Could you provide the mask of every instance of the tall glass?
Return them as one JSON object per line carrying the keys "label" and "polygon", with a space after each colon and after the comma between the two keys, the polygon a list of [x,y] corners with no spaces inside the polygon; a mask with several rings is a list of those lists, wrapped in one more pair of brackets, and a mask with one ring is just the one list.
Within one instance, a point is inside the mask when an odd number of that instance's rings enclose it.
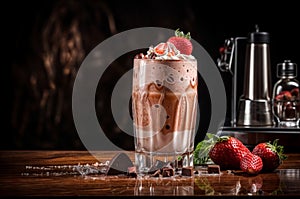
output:
{"label": "tall glass", "polygon": [[138,174],[147,174],[156,165],[158,161],[168,162],[174,166],[175,171],[179,171],[183,167],[193,167],[193,161],[194,141],[198,101],[197,90],[198,83],[197,72],[197,60],[165,60],[143,59],[134,58],[132,94],[132,109],[134,124],[135,146],[135,162]]}

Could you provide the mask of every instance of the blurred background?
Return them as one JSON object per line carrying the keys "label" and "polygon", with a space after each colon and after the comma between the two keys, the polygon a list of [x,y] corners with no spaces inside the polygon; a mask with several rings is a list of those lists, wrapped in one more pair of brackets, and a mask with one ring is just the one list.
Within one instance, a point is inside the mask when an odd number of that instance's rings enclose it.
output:
{"label": "blurred background", "polygon": [[[92,49],[104,40],[117,33],[134,28],[151,26],[175,29],[179,28],[185,32],[190,32],[193,39],[202,45],[215,62],[219,56],[219,49],[227,38],[241,36],[247,36],[248,32],[253,32],[256,23],[262,31],[270,32],[271,38],[270,50],[271,56],[273,85],[277,80],[276,73],[276,64],[287,58],[300,65],[300,38],[298,8],[293,1],[287,1],[263,5],[263,0],[258,3],[252,1],[248,3],[242,2],[238,5],[225,1],[218,2],[214,1],[206,2],[187,0],[160,1],[156,2],[148,1],[86,0],[67,0],[19,1],[11,0],[6,6],[2,6],[3,11],[2,16],[4,37],[2,37],[3,49],[7,54],[3,54],[5,62],[2,81],[5,86],[3,95],[5,100],[4,104],[3,125],[1,143],[1,149],[68,149],[73,150],[84,149],[74,126],[71,107],[72,101],[72,90],[77,71],[85,57]],[[115,84],[122,75],[132,68],[131,58],[138,52],[132,52],[122,56],[113,62],[100,81],[96,96],[96,112],[106,113],[108,117],[100,121],[101,126],[110,140],[125,150],[133,150],[133,138],[120,130],[112,120],[109,103],[112,90]],[[201,115],[200,127],[196,137],[196,143],[203,139],[209,124],[210,113],[208,92],[205,83],[200,79],[199,91],[201,96],[200,107],[206,115]],[[226,86],[231,80],[227,75],[222,74]]]}

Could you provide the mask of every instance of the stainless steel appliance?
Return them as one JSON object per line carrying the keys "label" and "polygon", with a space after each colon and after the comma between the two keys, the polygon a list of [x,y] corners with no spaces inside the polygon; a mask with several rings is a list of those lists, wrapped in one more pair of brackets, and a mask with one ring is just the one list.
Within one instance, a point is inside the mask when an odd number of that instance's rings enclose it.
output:
{"label": "stainless steel appliance", "polygon": [[257,25],[254,31],[249,33],[244,37],[235,37],[226,39],[224,44],[220,49],[220,57],[217,61],[218,67],[225,73],[221,73],[232,81],[230,84],[225,84],[228,103],[228,109],[224,126],[219,130],[218,135],[231,135],[238,138],[250,148],[260,142],[271,141],[277,138],[280,139],[280,144],[287,145],[286,149],[293,151],[300,151],[300,147],[299,143],[300,137],[300,128],[279,128],[274,121],[274,115],[272,111],[272,76],[270,58],[270,34],[267,32],[260,32]]}
{"label": "stainless steel appliance", "polygon": [[257,26],[256,31],[250,33],[247,39],[246,52],[245,56],[244,75],[244,87],[242,96],[240,96],[238,109],[237,116],[237,126],[274,126],[272,111],[272,105],[271,101],[272,95],[271,67],[270,56],[270,50],[269,45],[270,41],[270,37],[268,32],[260,32]]}

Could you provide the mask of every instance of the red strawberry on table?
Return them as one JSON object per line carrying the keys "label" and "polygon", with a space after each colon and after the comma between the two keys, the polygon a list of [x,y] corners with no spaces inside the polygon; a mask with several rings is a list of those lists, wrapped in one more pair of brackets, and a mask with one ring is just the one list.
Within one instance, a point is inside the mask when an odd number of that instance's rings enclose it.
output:
{"label": "red strawberry on table", "polygon": [[263,167],[263,163],[262,159],[258,156],[249,152],[243,157],[240,163],[240,166],[241,170],[249,174],[253,175],[257,174],[261,171]]}
{"label": "red strawberry on table", "polygon": [[283,150],[283,146],[278,145],[278,139],[277,139],[272,142],[274,143],[266,142],[257,144],[252,151],[253,154],[260,156],[263,162],[263,171],[269,171],[267,172],[274,171],[282,162],[282,161],[286,159],[288,157],[287,156],[283,154],[284,148]]}
{"label": "red strawberry on table", "polygon": [[175,47],[179,50],[181,54],[191,55],[193,48],[192,44],[190,40],[191,38],[190,33],[184,34],[181,30],[180,32],[178,28],[175,32],[175,36],[170,37],[167,42],[173,43]]}
{"label": "red strawberry on table", "polygon": [[209,153],[209,156],[214,163],[219,165],[222,170],[227,169],[240,169],[240,162],[241,160],[244,156],[245,155],[250,152],[249,150],[241,141],[234,137],[228,136],[223,136],[219,137],[214,145],[211,149]]}

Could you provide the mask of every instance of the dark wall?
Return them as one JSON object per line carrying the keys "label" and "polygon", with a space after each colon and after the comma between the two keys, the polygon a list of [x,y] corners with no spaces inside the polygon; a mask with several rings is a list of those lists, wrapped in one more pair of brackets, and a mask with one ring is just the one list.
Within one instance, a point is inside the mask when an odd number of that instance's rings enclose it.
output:
{"label": "dark wall", "polygon": [[[1,149],[84,149],[73,123],[71,106],[72,86],[77,71],[85,56],[97,45],[102,41],[117,33],[133,28],[151,26],[175,29],[179,28],[187,32],[189,31],[194,39],[204,47],[215,61],[219,56],[219,49],[223,44],[224,40],[230,37],[245,36],[254,29],[255,24],[259,25],[261,30],[271,33],[271,42],[270,46],[273,83],[277,80],[275,75],[277,63],[281,62],[285,59],[289,59],[300,65],[299,15],[296,4],[290,2],[272,3],[272,6],[254,2],[235,5],[228,2],[206,2],[186,0],[161,1],[157,2],[102,0],[103,1],[82,0],[74,1],[68,0],[60,1],[53,0],[49,1],[9,1],[5,13],[2,17],[5,36],[2,40],[8,55],[4,57],[5,61],[4,80],[6,100],[4,106],[5,113],[4,128],[9,130],[3,130],[4,137],[1,141]],[[119,58],[112,65],[115,76],[107,76],[101,80],[105,88],[97,92],[99,96],[109,96],[113,87],[113,82],[124,73],[130,69],[130,59],[134,54],[129,54]],[[110,139],[125,149],[133,149],[133,139],[121,132],[107,117],[103,122],[106,131],[110,132]],[[204,137],[210,117],[201,117],[201,127],[196,137],[196,143]],[[99,111],[108,111],[105,107],[106,100],[100,101],[98,105]],[[208,108],[209,98],[201,101],[203,109]],[[204,84],[200,88],[204,95],[208,95]],[[225,84],[231,80],[227,75],[223,75]],[[127,66],[123,68],[119,66]]]}

